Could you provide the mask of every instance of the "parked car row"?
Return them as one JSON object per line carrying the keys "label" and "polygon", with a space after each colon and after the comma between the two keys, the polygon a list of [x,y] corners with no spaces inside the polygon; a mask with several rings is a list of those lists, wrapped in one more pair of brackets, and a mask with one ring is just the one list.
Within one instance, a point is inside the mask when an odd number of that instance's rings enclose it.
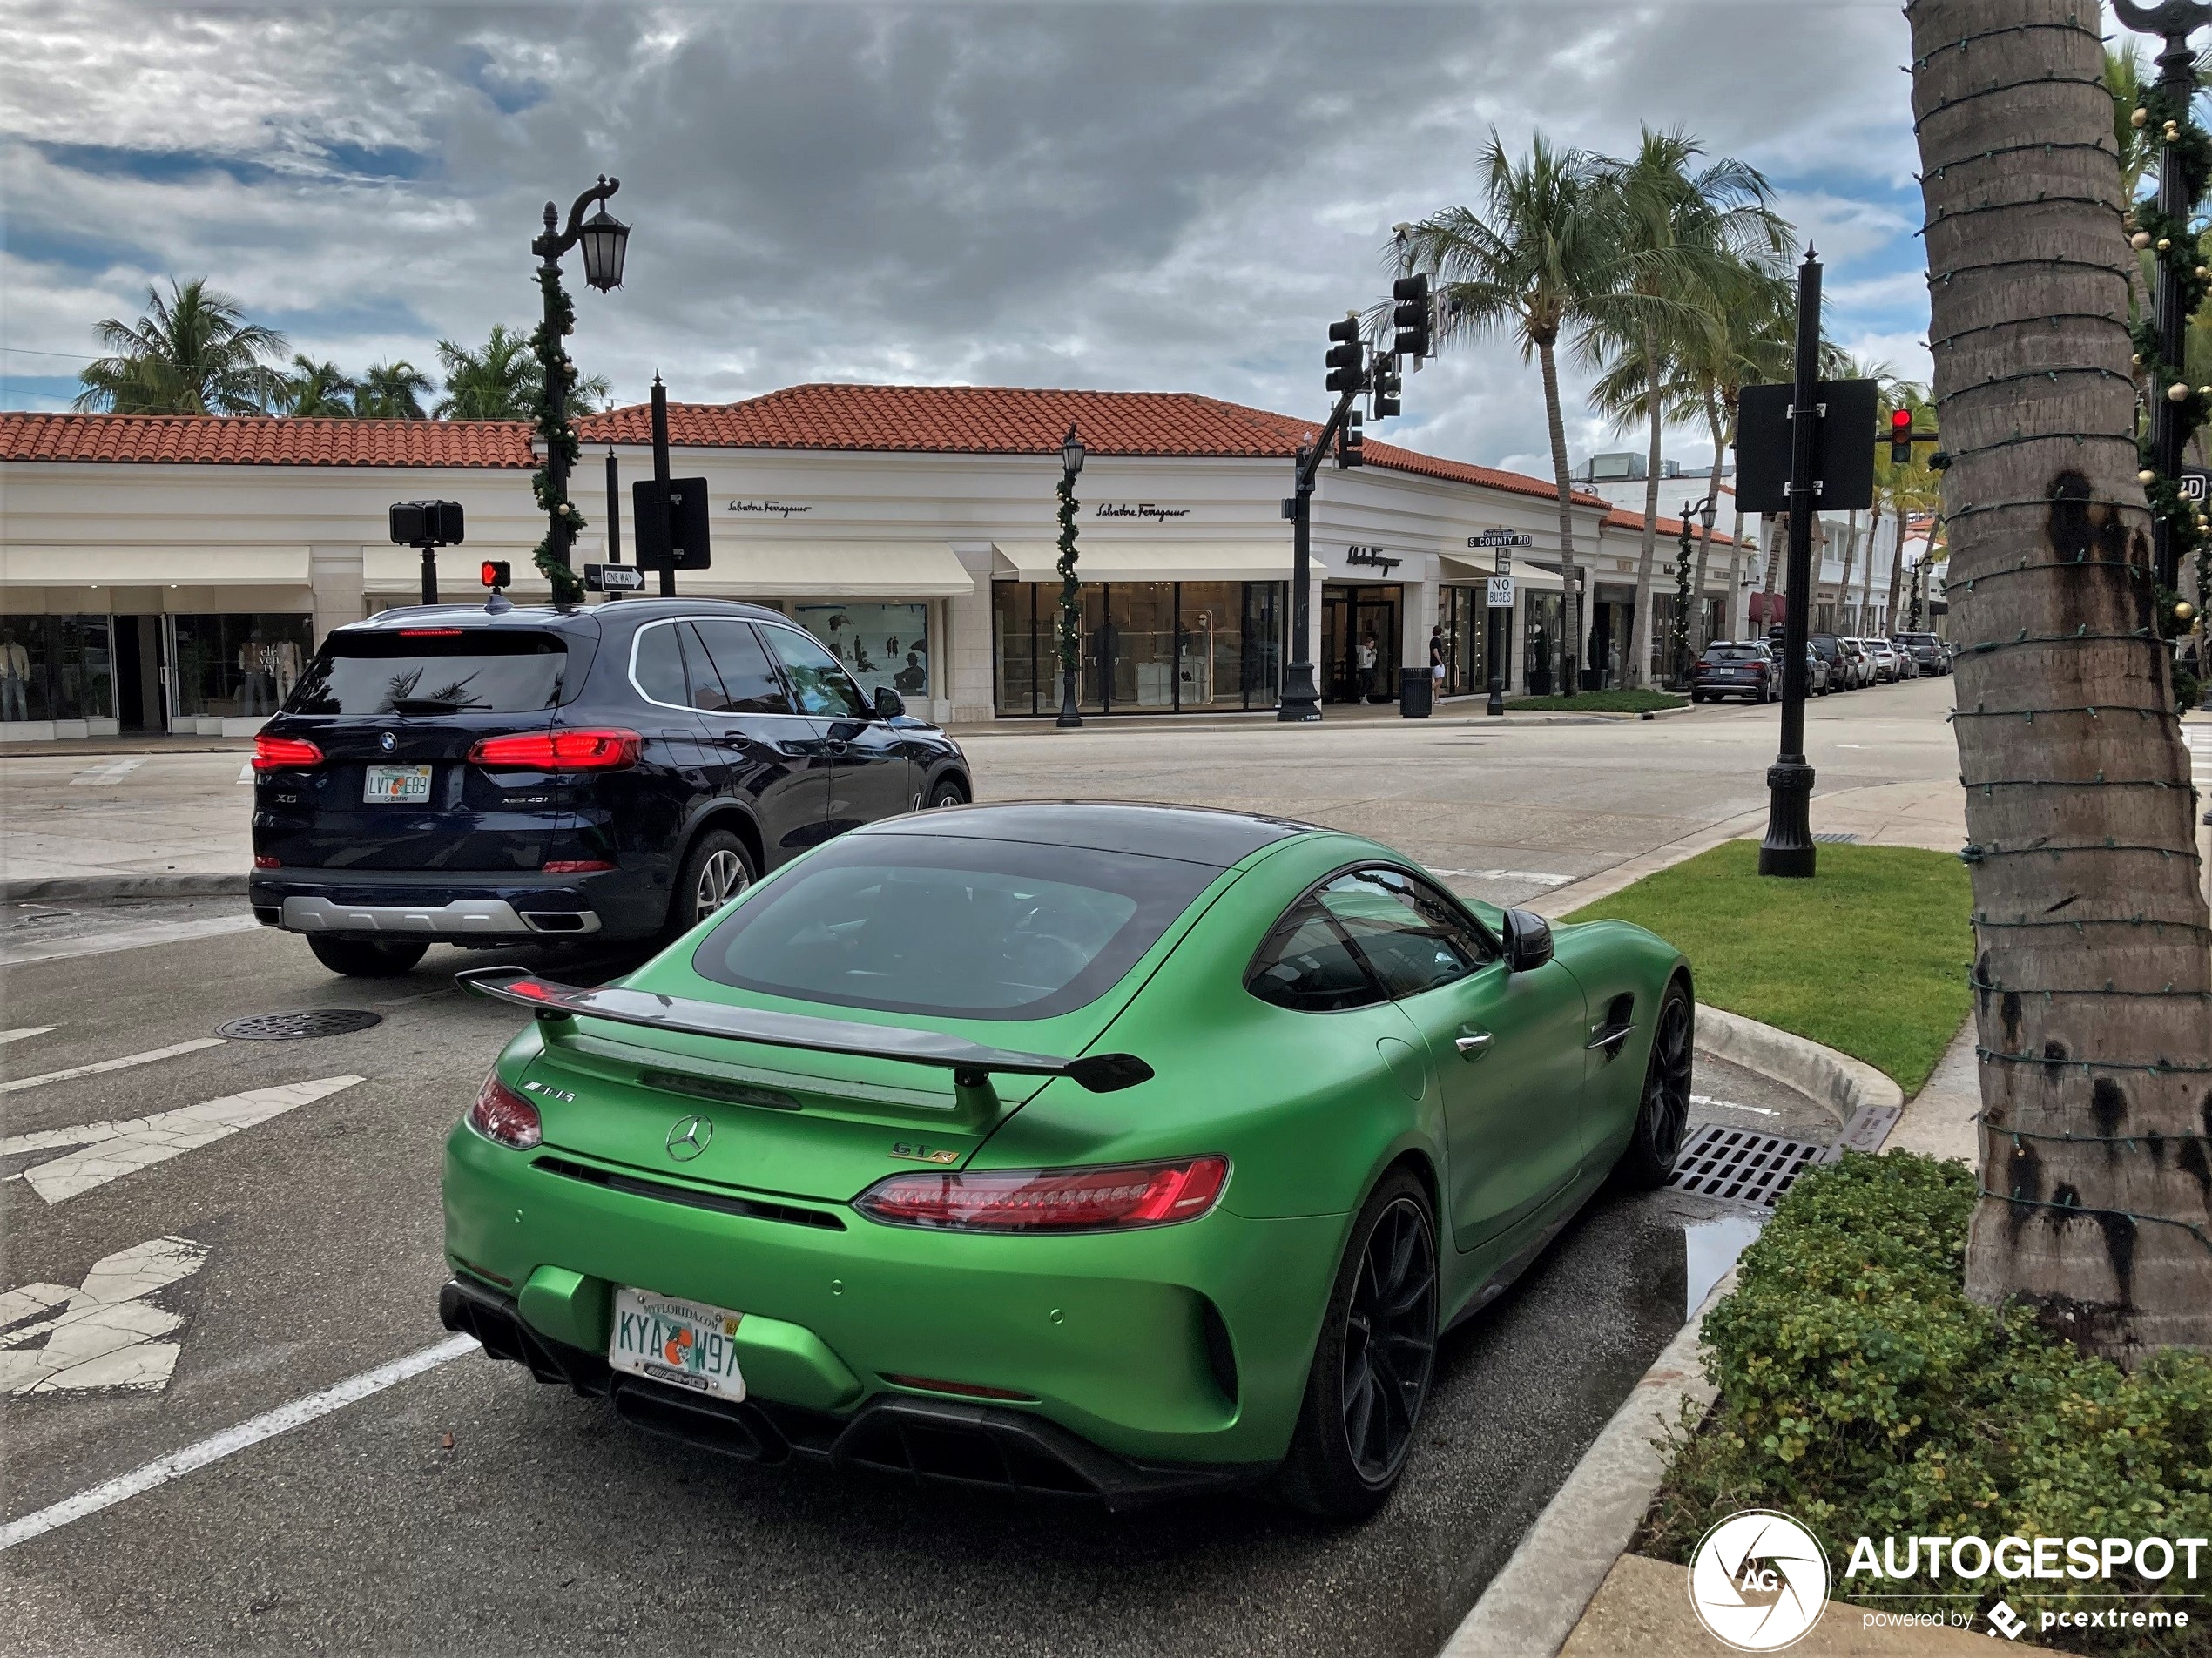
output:
{"label": "parked car row", "polygon": [[[1818,695],[1952,671],[1950,647],[1932,633],[1910,633],[1886,639],[1868,639],[1821,633],[1809,636],[1806,644],[1805,678],[1809,694]],[[1716,641],[1707,646],[1694,666],[1690,692],[1692,702],[1719,701],[1736,695],[1760,704],[1780,699],[1784,637],[1777,628],[1765,640]]]}

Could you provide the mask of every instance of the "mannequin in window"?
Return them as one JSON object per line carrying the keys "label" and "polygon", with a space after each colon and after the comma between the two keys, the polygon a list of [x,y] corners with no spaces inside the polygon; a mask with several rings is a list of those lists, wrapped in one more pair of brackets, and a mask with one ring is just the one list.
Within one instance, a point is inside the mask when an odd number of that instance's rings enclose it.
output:
{"label": "mannequin in window", "polygon": [[25,647],[18,642],[13,629],[0,629],[0,720],[27,720],[27,686],[30,676],[30,659]]}

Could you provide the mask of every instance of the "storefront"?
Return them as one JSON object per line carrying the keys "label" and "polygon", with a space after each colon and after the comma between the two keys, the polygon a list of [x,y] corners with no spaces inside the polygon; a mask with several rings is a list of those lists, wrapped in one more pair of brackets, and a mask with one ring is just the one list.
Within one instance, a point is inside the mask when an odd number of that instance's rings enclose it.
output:
{"label": "storefront", "polygon": [[[1280,582],[1090,583],[1082,585],[1077,706],[1086,713],[1252,711],[1274,707],[1279,691],[1282,614],[1285,588]],[[1056,715],[1062,705],[1060,584],[1005,579],[992,583],[994,709],[1001,718]]]}

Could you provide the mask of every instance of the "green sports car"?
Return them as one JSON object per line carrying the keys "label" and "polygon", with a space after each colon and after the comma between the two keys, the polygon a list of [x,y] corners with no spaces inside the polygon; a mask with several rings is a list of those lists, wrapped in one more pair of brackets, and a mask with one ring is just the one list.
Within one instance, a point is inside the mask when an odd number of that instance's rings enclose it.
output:
{"label": "green sports car", "polygon": [[1439,1333],[1497,1296],[1607,1177],[1654,1187],[1670,1173],[1689,1109],[1693,996],[1684,958],[1653,934],[1617,921],[1563,927],[1460,900],[1383,845],[1281,819],[1177,807],[1042,803],[939,810],[859,828],[779,869],[615,987],[577,988],[508,967],[463,973],[468,987],[536,1015],[503,1052],[446,1149],[444,1323],[545,1379],[604,1396],[632,1424],[749,1459],[805,1457],[995,1486],[1101,1497],[1110,1506],[1266,1479],[1308,1510],[1345,1518],[1372,1511],[1398,1480],[1420,1417]]}

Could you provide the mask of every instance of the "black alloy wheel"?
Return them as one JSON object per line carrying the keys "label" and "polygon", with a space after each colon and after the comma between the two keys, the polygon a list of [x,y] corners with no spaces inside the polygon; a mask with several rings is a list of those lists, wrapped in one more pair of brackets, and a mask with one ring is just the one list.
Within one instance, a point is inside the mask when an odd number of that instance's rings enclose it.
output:
{"label": "black alloy wheel", "polygon": [[1636,1120],[1629,1145],[1615,1169],[1623,1185],[1649,1190],[1664,1185],[1672,1174],[1688,1127],[1694,1061],[1694,1016],[1689,998],[1679,981],[1670,985],[1662,1000],[1654,1035]]}
{"label": "black alloy wheel", "polygon": [[941,781],[933,787],[927,798],[927,807],[933,810],[960,806],[968,803],[966,792],[956,780],[947,778]]}
{"label": "black alloy wheel", "polygon": [[671,897],[666,938],[680,937],[743,893],[757,878],[750,852],[733,832],[714,828],[703,834],[687,853]]}

